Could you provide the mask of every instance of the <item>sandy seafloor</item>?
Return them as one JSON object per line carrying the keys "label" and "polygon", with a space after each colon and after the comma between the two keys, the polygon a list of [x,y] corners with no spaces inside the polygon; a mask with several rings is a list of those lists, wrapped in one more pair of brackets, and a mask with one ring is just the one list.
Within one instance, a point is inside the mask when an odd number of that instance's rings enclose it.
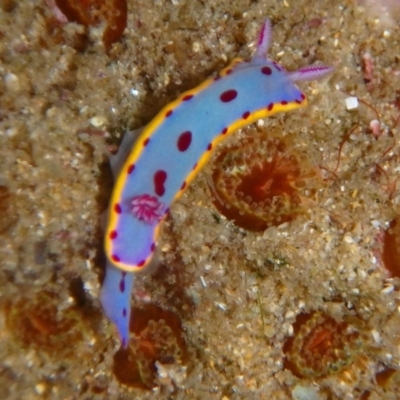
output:
{"label": "sandy seafloor", "polygon": [[[83,29],[75,24],[57,25],[46,2],[4,2],[0,11],[0,210],[0,289],[0,399],[399,399],[400,331],[399,278],[390,277],[381,260],[383,233],[400,211],[399,172],[400,146],[399,102],[400,84],[400,4],[388,1],[389,13],[385,15],[381,2],[327,1],[211,0],[129,1],[128,26],[122,38],[107,55],[102,44],[100,28],[90,29],[89,40],[83,47],[77,34]],[[103,269],[101,218],[112,186],[106,153],[115,149],[124,132],[147,124],[165,104],[227,65],[237,55],[248,59],[254,51],[257,31],[267,15],[273,22],[273,41],[268,55],[290,70],[318,62],[336,67],[333,74],[321,80],[299,84],[310,102],[306,108],[268,118],[258,127],[292,139],[293,146],[316,167],[319,185],[303,202],[305,211],[291,222],[259,232],[247,232],[218,214],[211,201],[207,181],[214,168],[212,159],[173,208],[163,227],[159,243],[160,268],[138,276],[131,303],[138,307],[149,301],[180,316],[188,356],[184,361],[161,363],[153,390],[143,390],[120,384],[113,372],[113,357],[120,345],[114,328],[103,314],[98,298]],[[284,344],[293,334],[297,314],[317,312],[343,322],[352,318],[362,341],[350,349],[341,371],[298,377],[285,364]],[[379,114],[380,126],[371,131],[370,122],[378,118],[374,111],[361,102],[355,110],[347,110],[345,100],[351,94],[373,106]],[[254,131],[254,127],[237,132],[220,145],[218,151]],[[376,379],[382,371],[390,371],[391,378]]]}

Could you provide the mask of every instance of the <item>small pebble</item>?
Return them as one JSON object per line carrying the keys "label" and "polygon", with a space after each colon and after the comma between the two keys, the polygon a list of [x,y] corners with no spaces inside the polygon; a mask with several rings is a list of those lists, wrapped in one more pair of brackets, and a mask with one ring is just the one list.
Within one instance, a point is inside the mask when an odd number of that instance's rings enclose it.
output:
{"label": "small pebble", "polygon": [[19,78],[14,74],[10,72],[9,72],[5,75],[4,80],[4,82],[7,89],[13,91],[17,91],[20,89],[20,85]]}
{"label": "small pebble", "polygon": [[91,125],[98,128],[99,127],[106,125],[107,123],[108,122],[106,117],[102,116],[94,116],[96,117],[92,117],[89,121]]}
{"label": "small pebble", "polygon": [[349,110],[353,110],[358,108],[358,98],[356,97],[347,97],[345,101],[346,105],[346,109]]}
{"label": "small pebble", "polygon": [[44,383],[39,383],[35,385],[35,391],[38,395],[42,395],[45,392],[46,388],[46,384]]}
{"label": "small pebble", "polygon": [[380,343],[381,339],[380,333],[376,330],[374,328],[371,332],[372,336],[376,343]]}
{"label": "small pebble", "polygon": [[346,243],[350,243],[349,244],[354,242],[353,238],[351,236],[347,235],[344,236],[344,240]]}
{"label": "small pebble", "polygon": [[301,383],[296,385],[292,391],[292,398],[295,400],[316,400],[320,399],[319,393],[317,391],[315,387],[314,387],[310,384],[305,383]]}

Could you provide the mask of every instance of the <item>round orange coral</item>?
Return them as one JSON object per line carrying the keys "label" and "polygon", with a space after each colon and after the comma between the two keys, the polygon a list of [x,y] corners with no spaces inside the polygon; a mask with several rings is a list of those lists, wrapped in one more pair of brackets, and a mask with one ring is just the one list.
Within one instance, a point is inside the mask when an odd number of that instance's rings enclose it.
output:
{"label": "round orange coral", "polygon": [[164,310],[157,306],[150,304],[142,308],[134,308],[132,311],[132,317],[130,326],[131,336],[128,349],[121,348],[114,356],[114,363],[113,370],[115,375],[120,382],[127,385],[137,387],[144,389],[150,389],[155,385],[156,373],[156,362],[169,365],[183,362],[187,357],[187,351],[179,317],[170,311]]}
{"label": "round orange coral", "polygon": [[392,220],[390,224],[389,229],[384,232],[383,237],[383,246],[382,255],[381,255],[384,266],[389,272],[392,277],[400,277],[400,228],[399,217],[395,218],[397,219]]}
{"label": "round orange coral", "polygon": [[361,331],[363,327],[362,321],[358,319],[347,319],[342,322],[338,322],[333,318],[320,312],[316,312],[311,314],[302,314],[297,317],[294,327],[294,336],[290,338],[285,342],[283,350],[286,356],[285,363],[285,367],[301,378],[312,378],[323,377],[337,372],[349,364],[359,352],[362,342],[362,336]]}
{"label": "round orange coral", "polygon": [[213,196],[213,203],[221,214],[234,221],[236,225],[251,231],[261,231],[270,226],[276,226],[294,219],[302,211],[301,200],[305,193],[306,179],[315,175],[308,161],[296,151],[288,148],[288,139],[280,139],[268,135],[263,131],[254,129],[250,136],[240,140],[233,148],[224,148],[214,161],[212,178],[209,183]]}
{"label": "round orange coral", "polygon": [[114,43],[120,39],[127,25],[127,15],[128,13],[126,0],[55,0],[55,2],[59,8],[66,17],[69,22],[76,22],[85,26],[96,26],[105,21],[105,28],[103,34],[103,42],[107,50]]}
{"label": "round orange coral", "polygon": [[23,345],[28,346],[39,347],[50,352],[70,353],[73,351],[70,343],[75,343],[82,340],[82,317],[77,310],[72,307],[59,312],[57,305],[61,301],[56,293],[48,290],[44,290],[30,297],[22,297],[14,303],[7,304],[6,309],[6,319],[9,330]]}

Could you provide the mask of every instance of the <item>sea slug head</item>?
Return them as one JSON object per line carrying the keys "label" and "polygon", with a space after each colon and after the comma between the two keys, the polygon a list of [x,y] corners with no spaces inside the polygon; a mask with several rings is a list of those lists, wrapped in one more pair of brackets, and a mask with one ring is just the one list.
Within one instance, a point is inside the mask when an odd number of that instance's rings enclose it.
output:
{"label": "sea slug head", "polygon": [[[289,77],[292,82],[301,81],[306,81],[318,79],[323,77],[332,72],[333,68],[328,66],[320,65],[310,66],[304,67],[296,71],[289,73]],[[270,22],[268,18],[264,23],[260,31],[258,38],[256,51],[252,59],[252,62],[260,62],[261,60],[265,60],[271,38],[271,33],[272,31]],[[275,62],[274,65],[281,68],[281,71],[285,69]]]}

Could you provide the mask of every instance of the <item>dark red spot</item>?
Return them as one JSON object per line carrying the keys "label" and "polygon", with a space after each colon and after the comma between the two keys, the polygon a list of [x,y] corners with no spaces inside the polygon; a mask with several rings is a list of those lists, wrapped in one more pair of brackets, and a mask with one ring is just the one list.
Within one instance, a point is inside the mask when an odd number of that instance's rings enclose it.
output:
{"label": "dark red spot", "polygon": [[272,73],[272,71],[270,67],[266,66],[262,68],[261,71],[263,74],[267,75],[271,75]]}
{"label": "dark red spot", "polygon": [[220,100],[223,102],[229,102],[233,100],[237,97],[237,91],[233,89],[223,92],[220,96]]}
{"label": "dark red spot", "polygon": [[193,98],[193,95],[187,95],[182,98],[183,101],[187,101]]}
{"label": "dark red spot", "polygon": [[297,99],[295,101],[297,104],[301,104],[302,101]]}
{"label": "dark red spot", "polygon": [[120,259],[117,255],[113,254],[111,257],[113,261],[118,262],[120,261]]}
{"label": "dark red spot", "polygon": [[243,119],[247,119],[250,115],[250,112],[248,111],[246,112],[242,115]]}
{"label": "dark red spot", "polygon": [[268,111],[272,111],[274,104],[272,103],[270,103],[267,108]]}
{"label": "dark red spot", "polygon": [[173,112],[173,110],[168,110],[165,115],[167,117],[169,117]]}
{"label": "dark red spot", "polygon": [[211,151],[212,147],[212,143],[209,143],[207,147],[207,150],[210,151]]}
{"label": "dark red spot", "polygon": [[222,131],[222,135],[224,135],[228,132],[228,128],[225,127]]}
{"label": "dark red spot", "polygon": [[131,174],[135,168],[135,166],[136,165],[132,164],[128,167],[127,173],[128,171],[128,174]]}
{"label": "dark red spot", "polygon": [[110,239],[112,239],[112,240],[116,238],[118,236],[117,231],[113,230],[114,231],[111,231],[109,235]]}
{"label": "dark red spot", "polygon": [[153,181],[154,179],[155,193],[159,196],[163,196],[165,192],[165,187],[164,185],[167,177],[167,173],[163,170],[159,170],[154,174]]}
{"label": "dark red spot", "polygon": [[147,146],[150,140],[150,138],[146,138],[143,142],[143,145],[144,147]]}
{"label": "dark red spot", "polygon": [[219,81],[217,80],[221,79],[221,76],[216,76],[214,79],[214,81]]}
{"label": "dark red spot", "polygon": [[122,313],[123,317],[126,317],[127,313],[126,308],[123,308]]}
{"label": "dark red spot", "polygon": [[169,213],[170,209],[168,207],[165,211],[165,215],[167,215]]}
{"label": "dark red spot", "polygon": [[115,204],[114,209],[115,212],[119,214],[123,213],[122,212],[122,210],[119,204],[117,204],[119,203]]}
{"label": "dark red spot", "polygon": [[122,294],[125,290],[125,283],[124,279],[121,279],[119,286],[120,291]]}
{"label": "dark red spot", "polygon": [[150,250],[152,253],[155,249],[155,243],[152,243],[150,249]]}
{"label": "dark red spot", "polygon": [[141,260],[137,265],[139,267],[141,267],[145,265],[145,260]]}
{"label": "dark red spot", "polygon": [[182,133],[181,133],[178,139],[177,144],[178,150],[182,152],[187,150],[191,143],[192,138],[192,134],[190,131],[186,131]]}
{"label": "dark red spot", "polygon": [[232,73],[232,69],[230,69],[226,71],[226,75],[228,75]]}
{"label": "dark red spot", "polygon": [[197,163],[195,163],[193,167],[193,169],[194,171],[197,167]]}
{"label": "dark red spot", "polygon": [[281,100],[281,105],[286,105],[289,103],[287,101],[283,100],[282,102]]}
{"label": "dark red spot", "polygon": [[302,92],[301,97],[301,99],[304,100],[305,98],[305,96]]}
{"label": "dark red spot", "polygon": [[182,189],[183,191],[186,186],[186,181],[184,181],[181,187],[181,191]]}

